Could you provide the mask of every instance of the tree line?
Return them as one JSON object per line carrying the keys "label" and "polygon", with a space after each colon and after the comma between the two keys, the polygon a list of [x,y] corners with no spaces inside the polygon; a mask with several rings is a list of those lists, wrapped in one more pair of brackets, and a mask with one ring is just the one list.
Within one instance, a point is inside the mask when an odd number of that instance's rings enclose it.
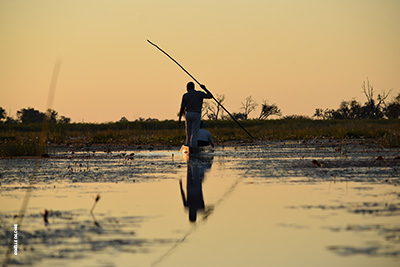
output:
{"label": "tree line", "polygon": [[70,118],[63,116],[58,117],[58,113],[55,110],[49,109],[44,113],[40,111],[30,107],[21,109],[22,110],[17,111],[17,120],[8,115],[4,109],[0,106],[0,123],[11,124],[21,123],[25,124],[34,123],[41,123],[45,121],[52,123],[68,124],[72,121]]}
{"label": "tree line", "polygon": [[[400,116],[400,92],[391,102],[387,102],[387,99],[390,93],[384,91],[375,97],[375,93],[374,88],[367,79],[361,86],[367,99],[365,103],[363,104],[355,100],[347,101],[342,101],[338,109],[325,109],[317,108],[314,113],[313,117],[317,119],[335,120],[352,119],[381,119],[385,118],[390,119],[398,119]],[[226,115],[221,107],[216,102],[206,101],[203,107],[203,119],[215,120],[222,119],[230,119],[230,117]],[[235,119],[247,120],[251,112],[253,112],[258,105],[256,101],[249,95],[241,105],[240,111],[232,114]],[[276,104],[270,104],[264,100],[261,106],[260,112],[258,116],[258,120],[265,120],[272,115],[281,116],[281,111]],[[307,118],[306,116],[292,115],[290,116],[285,116],[284,119]],[[216,98],[222,105],[225,99],[225,95],[217,95]]]}
{"label": "tree line", "polygon": [[342,101],[338,109],[325,109],[317,108],[315,111],[314,117],[327,120],[360,119],[381,119],[385,118],[390,119],[398,119],[400,116],[400,93],[390,102],[386,102],[390,92],[383,91],[376,96],[376,99],[374,96],[375,93],[374,88],[368,80],[361,85],[367,101],[363,104],[353,99],[349,101]]}
{"label": "tree line", "polygon": [[[342,101],[338,109],[325,109],[317,108],[314,113],[313,117],[317,119],[329,120],[360,119],[400,119],[400,92],[391,102],[387,102],[390,92],[383,91],[375,96],[375,91],[368,79],[361,86],[367,101],[363,104],[353,99],[349,101]],[[49,109],[44,113],[30,107],[17,111],[17,119],[13,119],[12,117],[7,115],[5,110],[0,107],[0,123],[10,124],[21,123],[25,124],[32,123],[39,123],[44,122],[46,118],[50,123],[69,124],[71,119],[64,116],[59,116],[55,110]],[[202,113],[202,119],[215,120],[227,120],[231,119],[215,101],[208,100],[204,102]],[[248,120],[249,114],[256,110],[258,104],[250,95],[242,102],[239,111],[231,114],[236,120]],[[261,105],[260,113],[257,117],[258,120],[265,120],[272,116],[283,116],[276,103],[270,104],[265,99]],[[285,116],[284,119],[309,118],[305,116],[297,115]],[[223,106],[225,99],[225,95],[216,95],[215,97]],[[158,121],[158,119],[148,118],[149,119],[140,118],[136,121],[142,121],[151,122]],[[123,116],[119,122],[128,122],[127,118]]]}

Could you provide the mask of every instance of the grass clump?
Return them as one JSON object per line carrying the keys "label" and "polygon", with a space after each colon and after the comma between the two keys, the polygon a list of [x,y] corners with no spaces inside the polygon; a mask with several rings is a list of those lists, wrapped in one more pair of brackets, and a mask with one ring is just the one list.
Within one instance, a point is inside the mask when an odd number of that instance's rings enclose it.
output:
{"label": "grass clump", "polygon": [[4,157],[15,157],[36,156],[46,156],[46,151],[44,147],[40,145],[39,140],[37,139],[33,139],[25,138],[27,139],[14,140],[10,140],[3,143],[0,147],[0,155]]}
{"label": "grass clump", "polygon": [[378,144],[384,147],[390,148],[388,147],[395,148],[400,148],[400,136],[399,132],[392,132],[384,134],[381,138],[380,137],[377,141]]}

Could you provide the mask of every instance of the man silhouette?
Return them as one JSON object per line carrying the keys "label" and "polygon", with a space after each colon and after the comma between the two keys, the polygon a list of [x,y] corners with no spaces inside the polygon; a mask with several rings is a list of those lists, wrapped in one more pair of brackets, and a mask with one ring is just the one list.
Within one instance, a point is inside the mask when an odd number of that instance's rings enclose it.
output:
{"label": "man silhouette", "polygon": [[185,116],[186,141],[185,145],[191,147],[198,147],[198,135],[200,126],[201,118],[201,112],[203,103],[203,99],[209,99],[214,97],[207,89],[205,85],[200,85],[201,88],[207,92],[207,93],[195,90],[195,86],[193,82],[189,82],[187,85],[187,92],[182,96],[182,100],[179,115],[179,126],[181,123],[181,119],[184,114]]}

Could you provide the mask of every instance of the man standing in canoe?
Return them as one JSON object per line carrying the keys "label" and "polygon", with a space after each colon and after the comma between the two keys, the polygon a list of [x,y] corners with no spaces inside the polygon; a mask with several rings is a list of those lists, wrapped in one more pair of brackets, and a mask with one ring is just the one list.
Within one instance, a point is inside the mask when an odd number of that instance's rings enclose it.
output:
{"label": "man standing in canoe", "polygon": [[187,93],[183,94],[179,116],[179,126],[181,123],[181,118],[185,113],[186,137],[186,141],[185,145],[191,147],[198,147],[198,135],[200,127],[201,118],[201,114],[203,99],[210,99],[214,97],[207,89],[205,85],[199,85],[206,93],[195,90],[195,86],[193,82],[189,82],[187,85]]}

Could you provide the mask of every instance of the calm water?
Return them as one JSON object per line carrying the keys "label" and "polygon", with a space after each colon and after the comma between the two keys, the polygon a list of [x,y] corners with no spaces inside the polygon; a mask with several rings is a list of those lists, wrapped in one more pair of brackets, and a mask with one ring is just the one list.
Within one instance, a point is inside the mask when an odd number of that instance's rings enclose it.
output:
{"label": "calm water", "polygon": [[[57,266],[297,266],[400,266],[400,162],[394,158],[400,155],[399,150],[379,149],[362,143],[320,142],[308,142],[272,143],[247,146],[219,148],[214,153],[188,160],[176,151],[124,151],[109,153],[98,151],[58,152],[53,159],[40,161],[23,159],[1,160],[0,229],[1,251],[0,258],[2,262],[14,230],[15,216],[19,211],[30,179],[35,181],[24,220],[18,227],[18,255],[11,254],[8,265]],[[49,212],[48,223],[44,223],[43,212],[46,208]],[[93,207],[97,194],[101,198]]]}

